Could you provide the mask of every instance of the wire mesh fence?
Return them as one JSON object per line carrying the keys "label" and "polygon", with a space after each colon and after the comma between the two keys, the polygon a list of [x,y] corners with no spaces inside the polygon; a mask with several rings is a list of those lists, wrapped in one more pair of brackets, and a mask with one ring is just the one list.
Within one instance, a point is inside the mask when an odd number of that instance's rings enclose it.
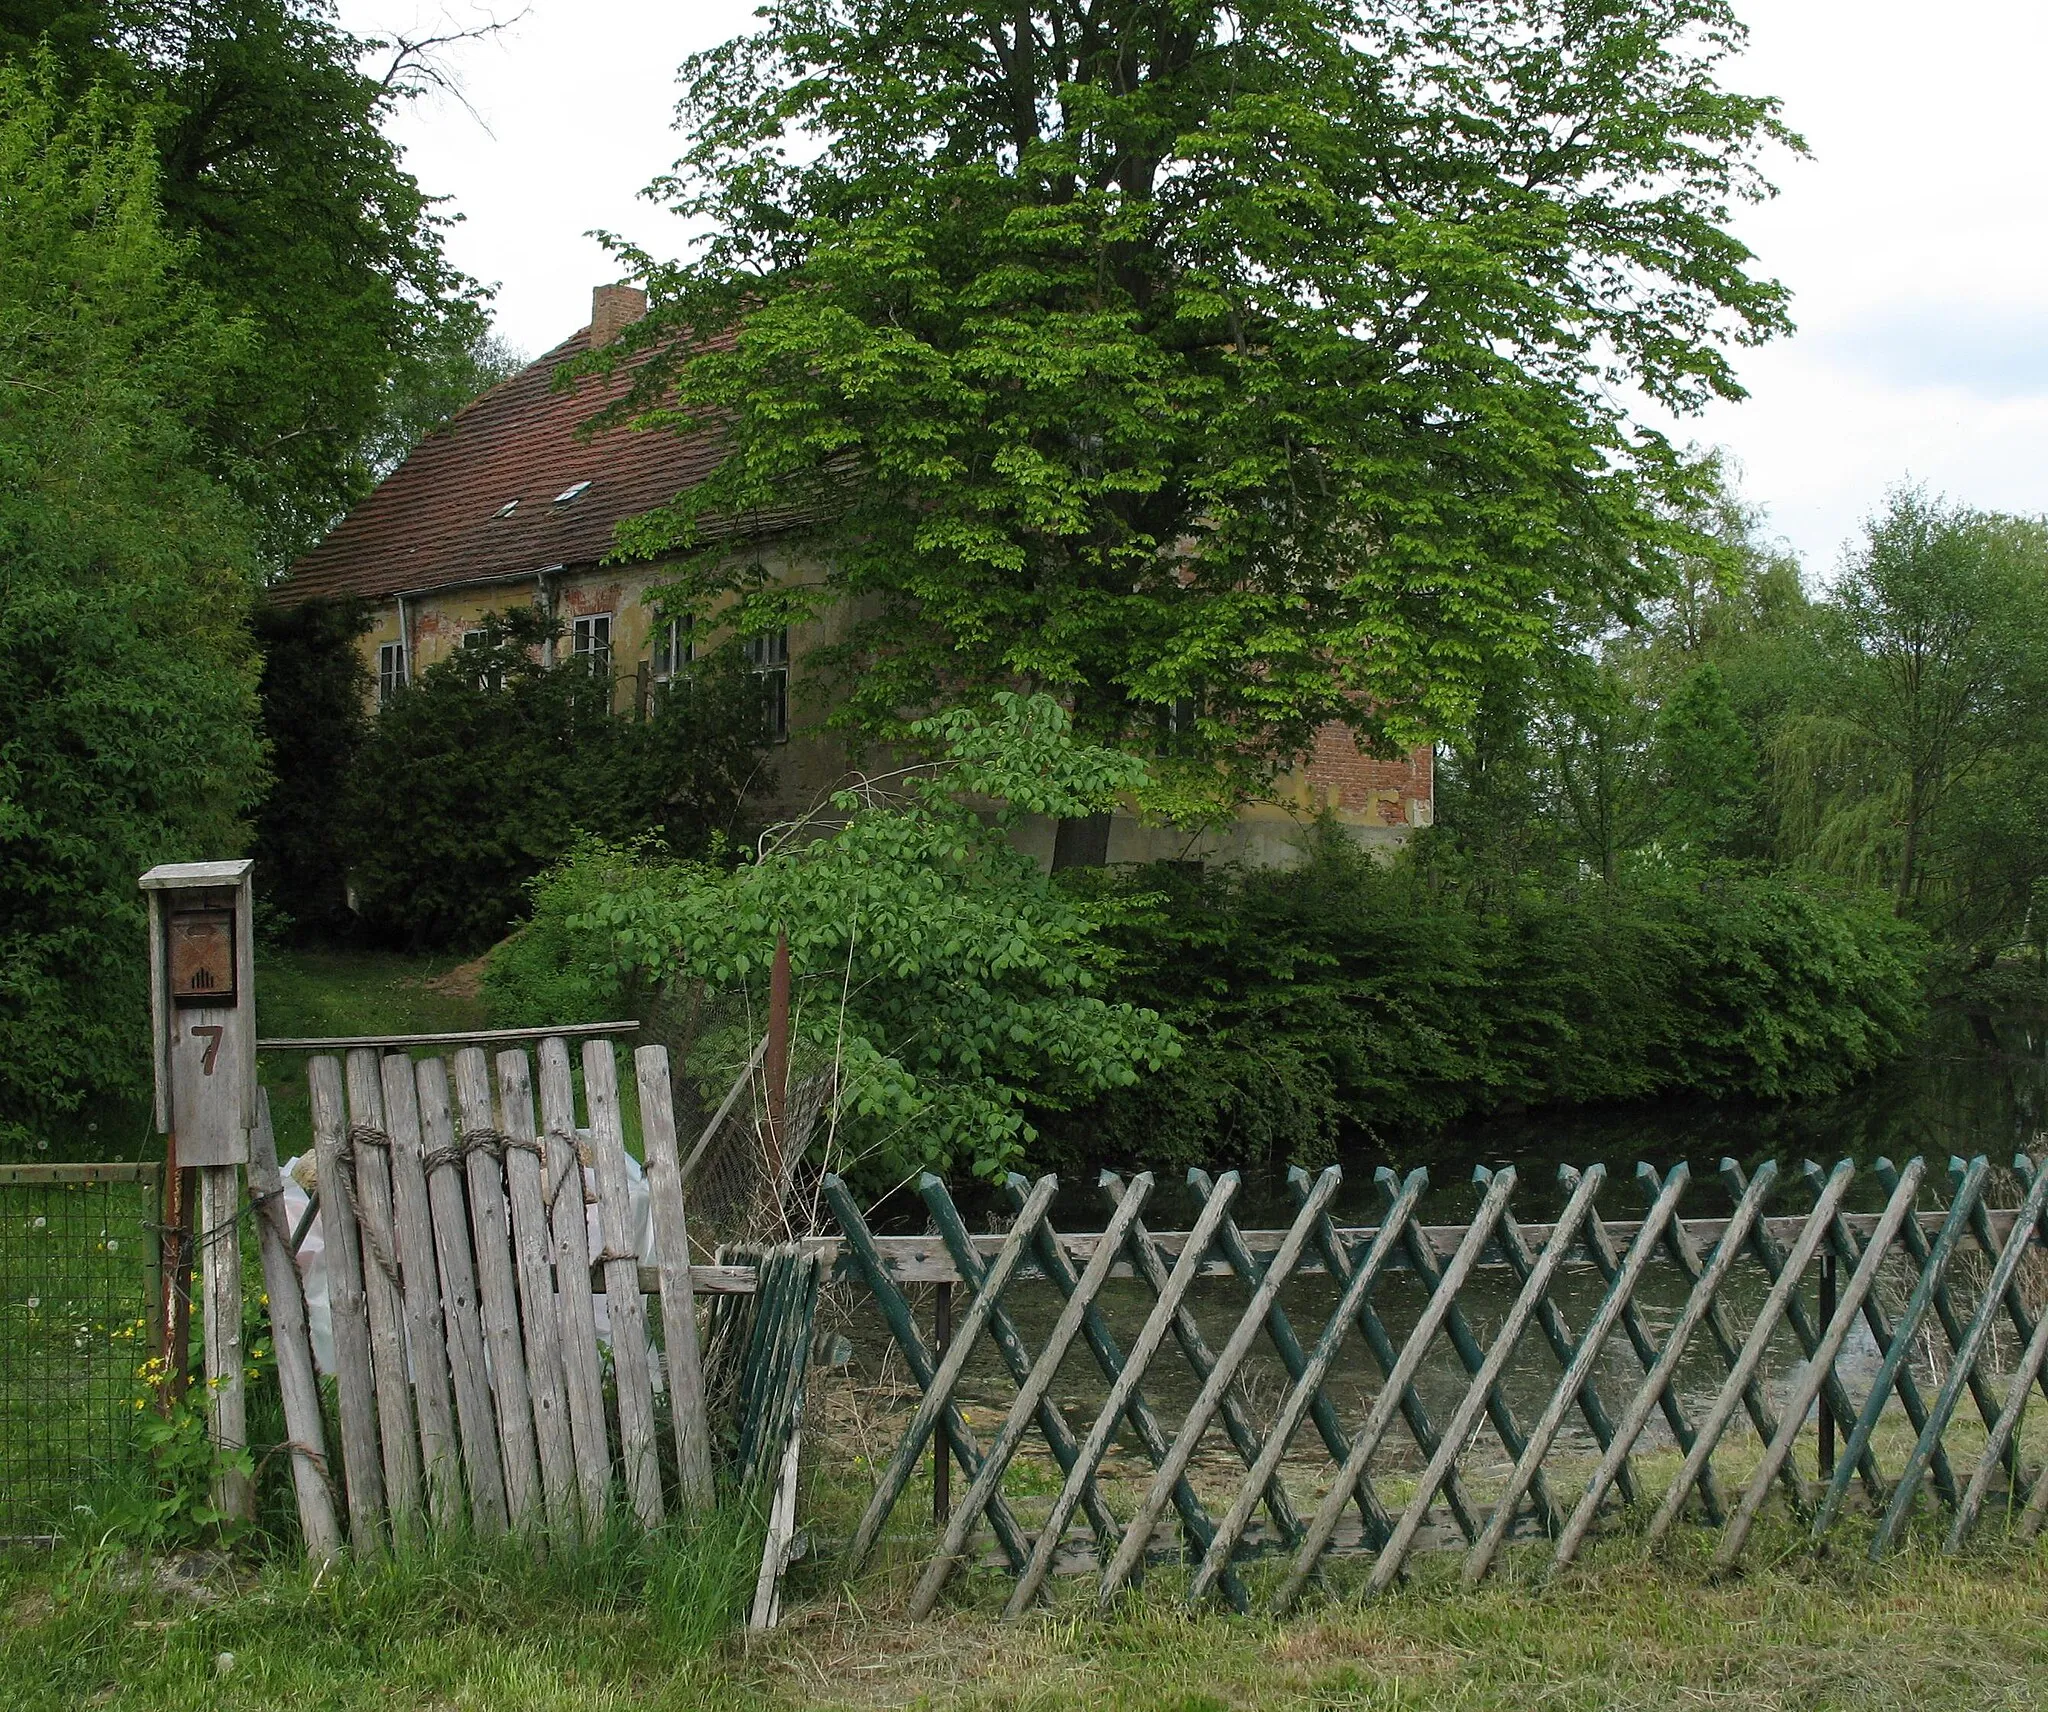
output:
{"label": "wire mesh fence", "polygon": [[113,1474],[131,1433],[140,1370],[148,1355],[158,1274],[158,1167],[153,1164],[0,1166],[0,1540],[58,1535]]}

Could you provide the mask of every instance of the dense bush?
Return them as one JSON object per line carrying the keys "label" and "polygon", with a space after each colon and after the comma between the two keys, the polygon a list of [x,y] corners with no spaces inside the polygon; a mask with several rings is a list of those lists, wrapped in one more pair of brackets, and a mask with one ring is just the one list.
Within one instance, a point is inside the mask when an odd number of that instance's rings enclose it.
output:
{"label": "dense bush", "polygon": [[1524,891],[1511,905],[1482,908],[1417,859],[1381,867],[1333,834],[1294,872],[1161,866],[1078,880],[1115,907],[1107,936],[1122,956],[1114,991],[1163,1013],[1183,1035],[1187,1051],[1160,1074],[1045,1126],[1053,1156],[1165,1164],[1325,1158],[1342,1141],[1414,1140],[1453,1119],[1520,1105],[1609,1102],[1676,1093],[1777,1098],[1831,1092],[1898,1053],[1921,1022],[1924,937],[1873,899],[1727,868],[1687,873],[1638,865],[1616,884]]}
{"label": "dense bush", "polygon": [[255,615],[255,631],[264,661],[259,689],[264,735],[271,754],[273,781],[255,817],[255,880],[260,896],[303,934],[329,933],[346,922],[347,861],[336,812],[369,726],[368,697],[373,682],[358,646],[370,619],[362,603],[312,601],[289,607],[262,606]]}
{"label": "dense bush", "polygon": [[613,680],[572,658],[553,668],[540,664],[541,620],[515,611],[492,621],[493,645],[468,648],[424,672],[372,721],[350,780],[344,819],[356,908],[371,931],[417,948],[488,945],[527,910],[527,883],[570,850],[579,832],[618,842],[651,837],[676,856],[700,856],[737,831],[750,796],[773,782],[761,759],[764,718],[760,684],[734,658],[700,661],[693,680],[666,688],[643,718],[615,714]]}

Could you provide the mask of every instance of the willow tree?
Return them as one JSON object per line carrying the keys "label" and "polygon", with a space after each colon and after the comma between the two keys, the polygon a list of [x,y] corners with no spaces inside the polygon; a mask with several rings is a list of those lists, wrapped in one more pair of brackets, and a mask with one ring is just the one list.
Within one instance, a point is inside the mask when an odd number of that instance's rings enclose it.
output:
{"label": "willow tree", "polygon": [[[652,310],[623,348],[667,353],[643,370],[634,410],[648,428],[720,434],[729,454],[705,483],[621,531],[624,549],[679,557],[678,606],[740,602],[742,629],[764,631],[842,601],[855,617],[842,721],[884,733],[918,711],[1020,683],[1060,694],[1089,734],[1198,760],[1187,777],[1251,781],[1306,749],[1321,722],[1345,719],[1369,745],[1405,745],[1465,719],[1492,661],[1532,650],[1557,607],[1622,607],[1661,586],[1693,469],[1673,445],[1629,416],[1625,396],[1683,413],[1740,393],[1729,352],[1786,327],[1785,295],[1729,230],[1734,205],[1768,195],[1764,154],[1790,145],[1773,101],[1722,87],[1742,32],[1723,0],[768,0],[757,29],[687,61],[678,121],[688,152],[654,189],[700,236],[680,261],[614,243],[651,288]],[[792,587],[724,546],[713,520],[751,511],[794,520],[818,572]]]}

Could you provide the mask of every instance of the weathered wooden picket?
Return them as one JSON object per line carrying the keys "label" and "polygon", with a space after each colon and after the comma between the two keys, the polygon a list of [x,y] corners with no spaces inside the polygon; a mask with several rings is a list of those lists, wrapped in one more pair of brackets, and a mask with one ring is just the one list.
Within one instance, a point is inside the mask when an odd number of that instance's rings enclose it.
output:
{"label": "weathered wooden picket", "polygon": [[[328,1464],[302,1300],[266,1109],[250,1164],[306,1543],[315,1556],[331,1555],[342,1543],[333,1492],[342,1496],[348,1545],[360,1557],[413,1546],[440,1530],[590,1538],[619,1504],[641,1527],[657,1527],[674,1503],[693,1508],[710,1500],[715,1459],[695,1304],[700,1292],[734,1298],[719,1324],[748,1348],[741,1477],[791,1461],[818,1269],[767,1256],[757,1265],[692,1265],[666,1049],[649,1045],[634,1054],[654,1254],[645,1266],[635,1242],[614,1043],[585,1038],[579,1054],[586,1120],[579,1126],[570,1044],[558,1034],[539,1039],[536,1065],[520,1047],[487,1059],[480,1045],[419,1060],[369,1044],[307,1061],[332,1326],[341,1458]],[[587,1234],[585,1166],[590,1167],[600,1242],[593,1254]],[[660,1420],[665,1407],[675,1450],[667,1455]],[[605,1306],[609,1338],[599,1337],[598,1302]],[[781,1559],[768,1579],[770,1615]]]}
{"label": "weathered wooden picket", "polygon": [[[1951,1161],[1948,1205],[1933,1213],[1915,1210],[1932,1177],[1922,1160],[1876,1166],[1882,1210],[1847,1211],[1855,1166],[1800,1169],[1808,1211],[1766,1216],[1786,1184],[1777,1166],[1720,1166],[1733,1211],[1718,1218],[1681,1218],[1689,1171],[1637,1168],[1647,1205],[1641,1218],[1603,1220],[1604,1167],[1562,1171],[1565,1206],[1551,1222],[1517,1222],[1515,1170],[1479,1171],[1480,1204],[1468,1224],[1434,1228],[1417,1222],[1428,1174],[1377,1174],[1387,1208],[1378,1226],[1339,1230],[1329,1213],[1342,1173],[1293,1174],[1299,1213],[1285,1231],[1241,1231],[1231,1214],[1239,1179],[1189,1174],[1202,1206],[1192,1231],[1152,1234],[1141,1219],[1154,1180],[1103,1175],[1112,1213],[1102,1233],[1062,1237],[1047,1222],[1057,1180],[1009,1179],[1016,1217],[1006,1233],[972,1236],[937,1178],[920,1183],[936,1237],[876,1236],[844,1183],[828,1177],[824,1195],[843,1237],[812,1245],[822,1264],[868,1289],[921,1393],[847,1551],[847,1568],[865,1564],[935,1435],[968,1479],[930,1552],[909,1608],[929,1614],[986,1525],[1013,1580],[1005,1614],[1029,1610],[1055,1568],[1094,1567],[1105,1604],[1162,1556],[1188,1563],[1187,1599],[1254,1603],[1241,1570],[1262,1551],[1284,1556],[1265,1603],[1285,1612],[1332,1557],[1363,1556],[1367,1594],[1387,1589],[1428,1539],[1462,1548],[1466,1584],[1486,1576],[1509,1537],[1547,1535],[1553,1571],[1571,1563],[1598,1519],[1625,1509],[1659,1540],[1691,1506],[1720,1530],[1715,1562],[1732,1566],[1775,1487],[1816,1539],[1837,1525],[1859,1480],[1874,1518],[1869,1554],[1889,1551],[1930,1484],[1947,1517],[1947,1548],[1961,1547],[1996,1492],[2019,1536],[2032,1539],[2048,1516],[2048,1476],[2023,1477],[2017,1432],[2032,1388],[2048,1393],[2048,1312],[2029,1312],[2021,1267],[2048,1234],[2048,1170],[2020,1156],[2021,1206],[1987,1207],[1988,1161]],[[1013,1398],[990,1442],[977,1438],[961,1406],[962,1377],[987,1338]],[[1034,1431],[1058,1468],[1059,1492],[1033,1530],[1018,1516],[1004,1477]],[[942,1354],[926,1345],[905,1290],[915,1283],[959,1284],[972,1293]],[[1193,1374],[1195,1396],[1175,1427],[1161,1421],[1142,1389],[1169,1340]],[[1212,1348],[1190,1307],[1197,1277],[1233,1275],[1243,1293],[1222,1346]],[[1107,1389],[1069,1425],[1053,1387],[1075,1341],[1086,1343]],[[1150,1461],[1150,1479],[1118,1517],[1102,1463],[1126,1428]],[[1346,1424],[1330,1392],[1355,1332],[1378,1375],[1360,1420]],[[1189,1477],[1199,1447],[1219,1420],[1242,1473],[1206,1504]],[[1280,1301],[1289,1283],[1318,1271],[1337,1299],[1306,1346]],[[1051,1284],[1063,1306],[1034,1353],[1011,1313],[1022,1281]],[[1112,1276],[1142,1279],[1152,1306],[1126,1346],[1101,1311]],[[1258,1421],[1241,1384],[1262,1339],[1287,1375],[1282,1401]],[[1442,1341],[1466,1377],[1447,1416],[1432,1414],[1417,1383]],[[1678,1469],[1659,1495],[1644,1490],[1643,1439],[1654,1415],[1668,1428]],[[1874,1435],[1894,1396],[1915,1436],[1893,1478],[1878,1468]],[[1558,1289],[1567,1267],[1597,1269],[1597,1305],[1577,1332],[1566,1323]],[[1880,1358],[1865,1395],[1853,1396],[1837,1365],[1859,1318]],[[1497,1330],[1483,1347],[1468,1311],[1480,1273],[1506,1270],[1510,1299],[1489,1282]],[[1620,1339],[1640,1376],[1625,1396],[1604,1396],[1597,1380],[1610,1342]],[[1553,1489],[1565,1427],[1577,1414],[1593,1443],[1572,1471],[1576,1492]],[[1719,1384],[1681,1396],[1680,1363],[1710,1345]],[[1821,1487],[1811,1486],[1792,1453],[1818,1409]],[[1394,1273],[1423,1295],[1419,1311],[1381,1311]],[[1991,1371],[2001,1321],[2018,1335],[2017,1365]],[[1383,1504],[1373,1475],[1398,1459],[1402,1501]],[[1761,1452],[1737,1456],[1728,1432],[1741,1415]],[[1723,1497],[1715,1453],[1739,1467],[1740,1489]],[[1953,1434],[1966,1391],[1984,1431]],[[1540,1366],[1545,1404],[1529,1419],[1527,1377]],[[1078,1511],[1094,1540],[1092,1554],[1067,1545]],[[1293,1452],[1305,1424],[1321,1442],[1320,1462]],[[1973,1462],[1951,1464],[1950,1439],[1971,1441]],[[1661,1271],[1662,1303],[1645,1299],[1652,1270]],[[1954,1263],[1973,1248],[1974,1284]],[[1171,1504],[1180,1538],[1160,1528]]]}

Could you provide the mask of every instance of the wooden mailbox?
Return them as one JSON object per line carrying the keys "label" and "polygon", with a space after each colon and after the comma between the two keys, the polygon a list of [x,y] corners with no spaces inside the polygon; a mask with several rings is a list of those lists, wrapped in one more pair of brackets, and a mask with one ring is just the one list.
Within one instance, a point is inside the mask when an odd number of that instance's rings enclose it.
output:
{"label": "wooden mailbox", "polygon": [[150,913],[151,1010],[154,1040],[155,1112],[158,1129],[174,1136],[178,1166],[245,1165],[250,1133],[256,1121],[256,1026],[253,981],[251,861],[159,865],[140,878]]}

